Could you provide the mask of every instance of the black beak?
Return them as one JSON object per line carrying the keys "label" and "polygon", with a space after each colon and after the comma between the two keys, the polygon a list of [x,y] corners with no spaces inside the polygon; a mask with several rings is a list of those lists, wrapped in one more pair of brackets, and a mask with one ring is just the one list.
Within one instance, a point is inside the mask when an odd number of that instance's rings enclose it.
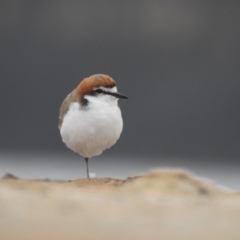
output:
{"label": "black beak", "polygon": [[117,92],[115,93],[113,93],[111,94],[117,98],[128,99],[128,97],[121,94]]}

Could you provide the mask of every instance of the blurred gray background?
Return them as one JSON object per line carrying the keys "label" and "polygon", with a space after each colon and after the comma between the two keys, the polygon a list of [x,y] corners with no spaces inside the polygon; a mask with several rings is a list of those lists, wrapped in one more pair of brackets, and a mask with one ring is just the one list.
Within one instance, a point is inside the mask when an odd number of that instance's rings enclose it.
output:
{"label": "blurred gray background", "polygon": [[[85,162],[65,147],[61,140],[57,126],[60,105],[67,94],[74,89],[83,78],[96,73],[104,73],[113,77],[118,85],[118,90],[128,96],[129,100],[120,102],[124,121],[124,128],[121,138],[114,147],[104,153],[99,159],[95,158],[90,161],[90,167],[101,176],[123,176],[136,173],[157,167],[181,167],[199,171],[209,177],[217,170],[216,176],[225,175],[226,179],[235,176],[233,183],[240,182],[238,178],[240,150],[240,2],[232,0],[226,1],[205,0],[141,1],[108,0],[62,1],[53,0],[49,1],[8,0],[0,2],[0,61],[1,73],[0,104],[1,113],[0,122],[0,174],[8,171],[24,176],[35,176],[34,171],[42,173],[41,177],[85,177]],[[54,175],[49,164],[60,174]],[[122,166],[115,166],[120,162]],[[63,172],[68,169],[69,173]]]}

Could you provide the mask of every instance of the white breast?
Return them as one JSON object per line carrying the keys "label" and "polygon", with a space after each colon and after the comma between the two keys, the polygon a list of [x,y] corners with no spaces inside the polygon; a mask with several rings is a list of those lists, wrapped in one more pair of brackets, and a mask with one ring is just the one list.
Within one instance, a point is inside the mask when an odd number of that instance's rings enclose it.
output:
{"label": "white breast", "polygon": [[69,109],[67,113],[64,118],[60,131],[62,138],[63,142],[67,145],[67,147],[85,157],[90,157],[101,154],[103,150],[110,148],[117,141],[120,136],[123,127],[123,123],[122,119],[121,112],[117,104],[117,101],[110,104],[108,102],[94,101],[85,108],[81,107],[79,103],[75,102],[71,104]]}

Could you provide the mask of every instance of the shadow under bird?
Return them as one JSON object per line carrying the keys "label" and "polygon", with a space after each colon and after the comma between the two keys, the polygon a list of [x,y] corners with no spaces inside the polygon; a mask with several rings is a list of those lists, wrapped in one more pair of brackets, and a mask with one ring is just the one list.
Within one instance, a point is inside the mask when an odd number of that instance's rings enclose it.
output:
{"label": "shadow under bird", "polygon": [[118,105],[118,101],[120,98],[127,99],[127,97],[117,92],[116,82],[109,76],[102,74],[97,74],[82,80],[78,86],[65,98],[60,108],[59,127],[62,140],[66,145],[69,148],[73,151],[83,156],[86,162],[87,176],[89,179],[88,159],[94,156],[99,155],[105,150],[113,146],[120,137],[123,127],[123,123],[121,111]]}

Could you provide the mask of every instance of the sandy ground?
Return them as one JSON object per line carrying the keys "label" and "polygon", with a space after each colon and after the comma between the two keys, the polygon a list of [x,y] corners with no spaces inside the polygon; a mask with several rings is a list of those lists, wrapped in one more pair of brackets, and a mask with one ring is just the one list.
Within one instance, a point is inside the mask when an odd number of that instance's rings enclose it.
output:
{"label": "sandy ground", "polygon": [[0,239],[39,240],[53,239],[58,240],[101,239],[106,240],[111,239],[136,239],[193,240],[240,240],[240,194],[220,188],[211,183],[185,172],[177,171],[157,171],[141,176],[128,178],[124,180],[108,178],[82,179],[66,182],[56,181],[24,180],[8,175],[0,180]]}

